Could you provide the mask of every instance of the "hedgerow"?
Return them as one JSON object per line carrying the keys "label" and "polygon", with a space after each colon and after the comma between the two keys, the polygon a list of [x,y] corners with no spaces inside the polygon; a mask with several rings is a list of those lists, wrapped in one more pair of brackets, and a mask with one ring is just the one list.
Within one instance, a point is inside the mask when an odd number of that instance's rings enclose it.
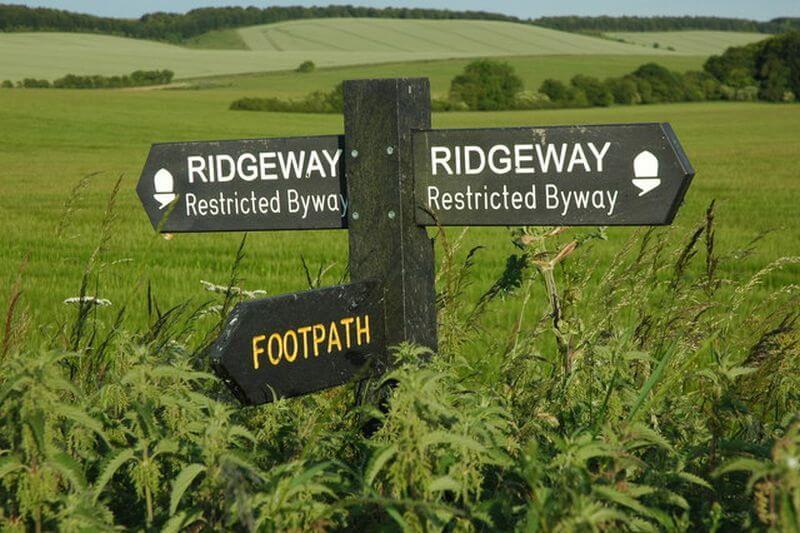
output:
{"label": "hedgerow", "polygon": [[[119,76],[89,75],[82,75],[68,74],[51,82],[45,79],[27,78],[16,83],[17,88],[43,88],[76,89],[120,88],[131,87],[139,87],[170,84],[174,76],[174,72],[166,69],[148,71],[138,70],[128,74]],[[5,80],[2,85],[3,88],[11,88],[15,86],[10,80]]]}

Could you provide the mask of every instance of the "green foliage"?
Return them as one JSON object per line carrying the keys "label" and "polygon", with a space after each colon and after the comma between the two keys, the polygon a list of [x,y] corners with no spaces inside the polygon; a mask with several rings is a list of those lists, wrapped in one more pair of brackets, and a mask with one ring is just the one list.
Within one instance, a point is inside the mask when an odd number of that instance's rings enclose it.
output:
{"label": "green foliage", "polygon": [[49,88],[52,86],[48,80],[42,79],[27,78],[17,83],[17,88]]}
{"label": "green foliage", "polygon": [[306,113],[341,113],[344,107],[343,84],[339,83],[331,92],[316,91],[301,99],[283,99],[275,97],[261,98],[247,97],[236,100],[230,106],[230,110],[249,111],[260,111]]}
{"label": "green foliage", "polygon": [[[460,252],[461,240],[438,233],[444,252],[439,270],[440,352],[435,354],[409,344],[396,347],[392,370],[379,379],[254,408],[238,408],[217,378],[207,373],[203,351],[230,305],[259,294],[239,288],[245,241],[237,248],[227,287],[208,284],[214,298],[198,310],[186,304],[162,311],[151,294],[146,299],[153,315],[145,327],[128,331],[116,317],[108,323],[93,307],[79,312],[53,336],[30,335],[0,355],[0,525],[8,529],[59,530],[156,529],[169,531],[366,529],[455,530],[629,530],[746,529],[760,526],[789,530],[798,520],[800,433],[800,293],[796,285],[774,286],[766,299],[749,296],[776,272],[800,266],[800,258],[784,257],[741,279],[724,277],[726,261],[739,261],[749,250],[719,250],[714,204],[690,232],[650,229],[633,236],[607,268],[594,272],[593,249],[607,245],[605,229],[513,228],[508,235],[516,248],[495,280],[476,279],[473,270],[481,248]],[[99,287],[97,266],[105,249],[107,226],[104,222],[81,284]],[[485,329],[485,317],[508,307],[513,299],[521,302],[506,331]],[[463,288],[475,282],[487,285],[477,302]],[[532,299],[545,300],[544,313],[533,312]],[[113,196],[104,220],[113,220]]]}
{"label": "green foliage", "polygon": [[316,67],[315,62],[308,60],[303,62],[297,67],[296,72],[301,73],[309,73],[314,71]]}
{"label": "green foliage", "polygon": [[5,88],[13,88],[14,86],[13,82],[10,80],[4,80],[0,86],[0,87]]}
{"label": "green foliage", "polygon": [[[159,70],[147,71],[137,70],[129,75],[117,76],[87,75],[88,76],[70,74],[55,80],[52,84],[47,80],[39,80],[27,78],[16,85],[21,88],[47,88],[70,89],[89,89],[135,87],[170,84],[175,74],[169,70]],[[7,88],[13,87],[12,81],[5,80],[2,87]]]}
{"label": "green foliage", "polygon": [[559,102],[568,101],[569,97],[569,92],[567,86],[561,81],[553,79],[545,79],[540,86],[539,92],[547,96],[552,101]]}
{"label": "green foliage", "polygon": [[488,60],[477,60],[467,65],[462,74],[455,77],[452,81],[450,91],[450,99],[463,102],[472,110],[500,110],[513,108],[515,95],[523,89],[523,83],[509,64]]}
{"label": "green foliage", "polygon": [[598,33],[624,31],[633,32],[703,30],[774,33],[784,31],[792,27],[800,28],[800,19],[790,17],[776,18],[769,21],[760,21],[736,18],[697,16],[688,16],[674,17],[664,16],[650,17],[628,16],[554,16],[539,18],[533,21],[535,24],[564,31]]}
{"label": "green foliage", "polygon": [[704,69],[721,82],[737,91],[751,87],[756,87],[758,98],[769,101],[793,101],[800,91],[800,31],[796,30],[787,32],[769,39],[742,47],[731,47],[721,55],[710,57],[705,64]]}
{"label": "green foliage", "polygon": [[590,76],[580,75],[576,75],[570,82],[573,87],[579,91],[582,91],[586,96],[587,101],[589,105],[597,107],[605,107],[609,106],[614,102],[614,98],[610,90],[598,79]]}

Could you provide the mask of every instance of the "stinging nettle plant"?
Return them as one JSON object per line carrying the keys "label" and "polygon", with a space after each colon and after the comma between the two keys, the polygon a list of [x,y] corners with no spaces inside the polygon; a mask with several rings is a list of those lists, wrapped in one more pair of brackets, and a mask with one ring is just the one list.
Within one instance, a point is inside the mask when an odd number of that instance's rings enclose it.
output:
{"label": "stinging nettle plant", "polygon": [[[756,249],[721,250],[725,238],[713,204],[694,228],[638,231],[618,247],[610,264],[599,261],[595,249],[609,246],[604,229],[514,228],[508,233],[509,253],[491,280],[479,275],[486,250],[467,246],[472,235],[437,233],[441,262],[438,270],[440,350],[436,355],[409,344],[395,348],[393,369],[383,377],[257,408],[239,408],[209,368],[203,353],[230,308],[243,299],[261,296],[239,276],[247,242],[231,251],[232,267],[225,283],[198,285],[198,299],[163,308],[148,283],[137,282],[132,293],[144,297],[148,320],[134,326],[125,314],[129,301],[106,307],[75,305],[61,326],[36,330],[24,316],[25,273],[9,294],[0,373],[0,522],[7,530],[236,530],[261,531],[399,528],[422,531],[483,530],[726,530],[758,527],[791,530],[799,513],[797,414],[800,406],[800,286],[776,286],[775,272],[797,270],[800,258],[783,258],[740,280],[732,266]],[[107,260],[110,240],[102,234],[81,281],[81,295],[102,298],[103,274],[114,262]],[[325,285],[332,270],[299,262],[298,270],[311,287]],[[102,225],[113,229],[113,200]]]}

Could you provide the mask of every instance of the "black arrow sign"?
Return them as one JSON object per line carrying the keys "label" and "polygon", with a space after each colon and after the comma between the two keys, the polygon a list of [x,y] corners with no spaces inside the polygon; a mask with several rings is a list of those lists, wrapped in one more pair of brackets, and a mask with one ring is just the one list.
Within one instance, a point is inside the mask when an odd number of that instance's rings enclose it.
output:
{"label": "black arrow sign", "polygon": [[665,123],[613,125],[414,131],[414,173],[418,223],[424,225],[660,225],[671,223],[694,175],[694,171],[670,125]]}
{"label": "black arrow sign", "polygon": [[339,385],[370,373],[382,371],[382,357],[386,352],[383,296],[378,283],[373,280],[245,302],[234,308],[220,337],[209,350],[215,368],[243,403],[258,404],[273,401],[275,397],[292,397]]}
{"label": "black arrow sign", "polygon": [[327,229],[344,228],[347,224],[347,201],[343,167],[343,136],[319,136],[313,137],[154,144],[151,149],[137,188],[137,192],[154,228],[166,233],[191,232],[279,230],[284,229]]}

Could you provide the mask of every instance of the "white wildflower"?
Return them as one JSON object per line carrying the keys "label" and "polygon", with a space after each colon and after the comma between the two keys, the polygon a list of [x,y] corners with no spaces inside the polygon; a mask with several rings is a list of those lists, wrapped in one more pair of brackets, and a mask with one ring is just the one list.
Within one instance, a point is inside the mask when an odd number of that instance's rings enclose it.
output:
{"label": "white wildflower", "polygon": [[266,290],[246,290],[239,287],[231,286],[229,287],[215,284],[201,279],[200,282],[207,291],[220,294],[226,294],[230,293],[232,295],[244,297],[246,299],[252,299],[265,296],[268,294]]}
{"label": "white wildflower", "polygon": [[85,296],[83,297],[73,297],[65,299],[63,303],[66,304],[88,304],[95,305],[101,307],[107,306],[111,306],[112,302],[109,300],[92,296]]}

